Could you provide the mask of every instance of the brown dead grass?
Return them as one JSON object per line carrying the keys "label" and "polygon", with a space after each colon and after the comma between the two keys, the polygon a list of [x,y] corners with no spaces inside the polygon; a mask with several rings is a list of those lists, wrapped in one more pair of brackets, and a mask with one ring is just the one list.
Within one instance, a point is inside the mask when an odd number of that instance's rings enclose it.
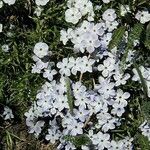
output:
{"label": "brown dead grass", "polygon": [[9,133],[13,134],[10,137],[12,142],[9,141],[9,143],[6,139],[8,138],[6,138],[7,134],[3,136],[2,143],[3,145],[2,150],[56,150],[53,145],[49,144],[46,145],[41,142],[32,135],[27,132],[28,131],[26,125],[25,127],[25,123],[21,123],[23,124],[12,125],[14,126],[8,125],[8,127],[7,128],[2,131],[2,129],[0,132],[3,132],[4,133],[6,129]]}

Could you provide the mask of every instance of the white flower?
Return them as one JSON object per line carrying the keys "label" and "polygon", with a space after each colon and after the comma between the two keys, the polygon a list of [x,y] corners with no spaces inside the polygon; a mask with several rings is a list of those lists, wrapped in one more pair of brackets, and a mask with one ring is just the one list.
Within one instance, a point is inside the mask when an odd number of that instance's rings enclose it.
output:
{"label": "white flower", "polygon": [[121,103],[124,107],[127,106],[127,101],[126,100],[130,97],[130,93],[126,92],[123,92],[123,90],[119,89],[118,88],[116,98],[116,102]]}
{"label": "white flower", "polygon": [[0,24],[0,34],[2,32],[3,28],[3,24]]}
{"label": "white flower", "polygon": [[65,19],[67,22],[75,24],[78,23],[78,22],[81,18],[82,17],[81,12],[78,12],[80,11],[76,8],[69,8],[71,9],[67,9],[65,13]]}
{"label": "white flower", "polygon": [[150,125],[147,121],[146,119],[140,126],[141,127],[139,127],[142,132],[143,135],[147,137],[150,142]]}
{"label": "white flower", "polygon": [[92,66],[95,62],[95,60],[93,59],[88,59],[88,57],[87,56],[83,56],[80,61],[82,63],[78,64],[80,65],[80,70],[78,70],[82,73],[88,72],[92,72]]}
{"label": "white flower", "polygon": [[104,34],[106,27],[105,29],[105,25],[102,21],[101,23],[98,23],[94,25],[94,23],[90,23],[89,30],[87,30],[93,34],[96,34],[100,36],[102,36]]}
{"label": "white flower", "polygon": [[149,99],[150,97],[150,81],[146,81],[147,88],[148,90],[148,94],[147,92]]}
{"label": "white flower", "polygon": [[48,129],[48,133],[45,138],[45,139],[49,141],[53,144],[57,141],[55,140],[58,140],[60,137],[61,136],[59,130],[58,132],[55,128],[53,129]]}
{"label": "white flower", "polygon": [[71,37],[71,33],[72,29],[70,27],[67,31],[63,30],[60,31],[60,36],[61,34],[60,38],[60,42],[61,40],[65,46],[67,42]]}
{"label": "white flower", "polygon": [[75,101],[75,106],[84,106],[82,107],[86,108],[86,104],[88,104],[88,101],[87,94],[88,93],[85,92],[81,93],[75,96],[76,100]]}
{"label": "white flower", "polygon": [[2,0],[9,5],[13,5],[14,4],[16,0]]}
{"label": "white flower", "polygon": [[127,14],[125,13],[131,12],[129,6],[130,5],[121,5],[120,10],[120,12],[121,16],[125,16]]}
{"label": "white flower", "polygon": [[67,126],[67,132],[68,130],[70,134],[74,136],[78,134],[83,134],[83,129],[82,129],[84,125],[83,123],[79,122],[78,122],[75,120],[73,120],[70,125],[69,123]]}
{"label": "white flower", "polygon": [[122,115],[125,111],[125,110],[123,105],[118,103],[114,103],[113,106],[113,110],[112,108],[111,113],[115,115],[115,114],[120,117],[122,116]]}
{"label": "white flower", "polygon": [[32,67],[32,73],[40,73],[42,69],[44,69],[48,67],[48,63],[49,62],[45,63],[39,59],[36,63],[36,65],[35,63]]}
{"label": "white flower", "polygon": [[7,107],[4,107],[4,111],[3,114],[4,120],[13,119],[14,117],[14,116],[11,109]]}
{"label": "white flower", "polygon": [[103,61],[103,66],[101,63],[98,67],[98,71],[102,71],[102,75],[105,77],[109,76],[110,73],[115,69],[115,65],[113,64],[115,64],[115,60],[110,58],[107,59]]}
{"label": "white flower", "polygon": [[78,8],[82,15],[83,16],[84,16],[88,13],[92,12],[93,11],[93,7],[91,1],[87,0],[77,1],[79,0],[77,0],[75,4],[75,8]]}
{"label": "white flower", "polygon": [[79,70],[80,72],[80,62],[81,58],[79,56],[76,60],[72,57],[69,58],[70,63],[74,64],[73,65],[72,70],[71,68],[71,73],[74,75],[76,75]]}
{"label": "white flower", "polygon": [[73,91],[75,96],[76,95],[81,94],[85,92],[86,92],[86,87],[84,85],[83,86],[81,82],[76,82],[76,83],[72,85]]}
{"label": "white flower", "polygon": [[110,138],[110,135],[108,134],[103,134],[102,132],[98,132],[97,135],[97,140],[95,140],[94,144],[98,144],[98,149],[103,150],[104,148],[108,148],[110,145],[110,140],[109,142]]}
{"label": "white flower", "polygon": [[42,8],[38,6],[35,10],[34,13],[39,17],[41,14],[43,10]]}
{"label": "white flower", "polygon": [[9,52],[9,45],[4,44],[3,46],[2,44],[2,51],[7,52]]}
{"label": "white flower", "polygon": [[68,102],[67,97],[68,96],[61,95],[56,96],[57,99],[54,103],[55,108],[56,108],[60,111],[61,111],[65,108],[67,108],[68,110],[69,106],[67,100]]}
{"label": "white flower", "polygon": [[75,109],[74,110],[75,118],[78,119],[83,122],[85,121],[89,114],[90,113],[88,109],[87,111],[83,106],[79,106],[79,110]]}
{"label": "white flower", "polygon": [[0,1],[0,8],[4,7],[3,6],[3,1]]}
{"label": "white flower", "polygon": [[47,44],[42,42],[38,42],[40,43],[36,43],[35,47],[34,45],[34,50],[33,50],[36,56],[40,57],[38,58],[42,58],[47,55],[48,55],[48,50],[49,48]]}
{"label": "white flower", "polygon": [[94,52],[95,48],[97,48],[101,45],[97,35],[95,34],[89,33],[91,32],[87,32],[83,35],[83,39],[87,39],[83,41],[83,42],[85,46],[87,51],[90,53]]}
{"label": "white flower", "polygon": [[108,45],[112,38],[112,33],[107,32],[109,33],[105,34],[104,35],[101,39],[101,46],[103,49],[107,49],[108,47]]}
{"label": "white flower", "polygon": [[29,133],[35,133],[35,136],[39,136],[40,132],[41,133],[43,125],[44,127],[45,122],[43,121],[39,121],[35,124],[32,122],[28,122],[27,126],[30,128]]}
{"label": "white flower", "polygon": [[104,98],[107,98],[105,99],[110,98],[114,96],[115,96],[116,93],[115,92],[114,88],[115,84],[112,82],[110,82],[106,80],[102,81],[104,82],[99,82],[101,83],[99,88],[98,92],[104,96]]}
{"label": "white flower", "polygon": [[111,120],[107,120],[107,121],[102,127],[102,131],[106,132],[111,129],[115,129],[116,125],[115,127],[116,121],[116,119],[114,118],[109,119]]}
{"label": "white flower", "polygon": [[125,85],[127,81],[130,77],[130,74],[126,73],[124,76],[123,73],[119,73],[121,72],[117,69],[114,76],[113,76],[116,82],[115,83],[116,86],[123,85]]}
{"label": "white flower", "polygon": [[141,22],[143,24],[150,21],[150,13],[147,11],[138,11],[136,15],[135,14],[135,18]]}
{"label": "white flower", "polygon": [[109,150],[125,150],[124,147],[123,142],[119,141],[117,142],[112,140],[111,142],[111,146],[110,146]]}
{"label": "white flower", "polygon": [[109,22],[111,21],[106,21],[105,25],[106,23],[106,27],[108,31],[108,32],[112,32],[115,28],[116,29],[119,23],[117,21]]}
{"label": "white flower", "polygon": [[70,8],[75,7],[76,1],[78,0],[68,0],[67,3],[67,7]]}
{"label": "white flower", "polygon": [[107,4],[112,0],[101,0],[105,3]]}
{"label": "white flower", "polygon": [[37,0],[34,2],[38,5],[44,6],[45,5],[50,1],[48,0]]}
{"label": "white flower", "polygon": [[52,81],[53,80],[53,76],[57,74],[57,71],[55,69],[51,70],[49,69],[45,69],[43,75],[43,77],[49,79],[47,80]]}
{"label": "white flower", "polygon": [[58,62],[57,65],[57,66],[60,70],[59,71],[61,75],[63,75],[70,76],[71,74],[70,69],[73,67],[71,63],[70,64],[68,58],[63,58],[62,62]]}
{"label": "white flower", "polygon": [[107,9],[103,14],[102,16],[103,20],[112,22],[113,21],[115,20],[117,16],[114,9]]}

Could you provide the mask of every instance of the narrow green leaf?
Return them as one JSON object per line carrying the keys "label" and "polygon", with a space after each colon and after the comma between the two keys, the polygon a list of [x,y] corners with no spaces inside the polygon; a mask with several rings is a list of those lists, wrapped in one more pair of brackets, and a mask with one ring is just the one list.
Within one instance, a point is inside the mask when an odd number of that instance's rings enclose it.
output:
{"label": "narrow green leaf", "polygon": [[145,79],[144,79],[140,69],[139,68],[137,64],[134,64],[135,67],[137,71],[140,78],[143,89],[145,97],[145,98],[149,97],[147,96],[148,90]]}
{"label": "narrow green leaf", "polygon": [[143,24],[139,23],[137,23],[137,25],[136,23],[132,29],[131,29],[128,39],[127,47],[126,50],[133,49],[134,48],[134,44],[135,40],[140,40],[141,34],[143,30]]}
{"label": "narrow green leaf", "polygon": [[70,79],[67,77],[66,76],[66,81],[67,95],[68,103],[71,115],[72,113],[73,115],[73,98],[72,94],[71,87]]}
{"label": "narrow green leaf", "polygon": [[128,42],[126,47],[125,50],[124,54],[121,61],[121,66],[124,67],[122,66],[126,65],[126,59],[128,55],[129,50],[133,50],[134,48],[134,43],[137,39],[137,41],[140,40],[143,29],[143,25],[139,23],[135,24],[133,28],[132,28],[128,37]]}
{"label": "narrow green leaf", "polygon": [[112,39],[109,44],[109,49],[113,49],[114,47],[118,47],[118,46],[122,39],[125,32],[126,28],[127,27],[123,26],[115,30],[113,35],[112,38]]}
{"label": "narrow green leaf", "polygon": [[147,48],[150,49],[150,22],[147,26],[146,32],[146,36],[145,43],[144,43]]}

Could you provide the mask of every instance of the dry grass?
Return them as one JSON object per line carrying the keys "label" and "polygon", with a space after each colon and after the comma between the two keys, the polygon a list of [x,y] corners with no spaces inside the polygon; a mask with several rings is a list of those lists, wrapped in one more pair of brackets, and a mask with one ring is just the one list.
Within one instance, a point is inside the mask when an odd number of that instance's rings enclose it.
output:
{"label": "dry grass", "polygon": [[25,123],[21,123],[23,124],[18,124],[11,126],[13,125],[7,125],[4,129],[0,131],[0,134],[3,135],[2,140],[2,145],[3,145],[1,150],[56,150],[53,145],[49,144],[43,144],[43,142],[36,139],[35,138],[35,137],[27,132],[27,127],[26,129]]}

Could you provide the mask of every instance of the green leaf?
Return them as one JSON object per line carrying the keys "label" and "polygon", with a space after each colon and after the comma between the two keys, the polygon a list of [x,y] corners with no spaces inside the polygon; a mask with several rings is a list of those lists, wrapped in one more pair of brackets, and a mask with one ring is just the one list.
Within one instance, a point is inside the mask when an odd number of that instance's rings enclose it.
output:
{"label": "green leaf", "polygon": [[71,115],[72,113],[73,115],[73,102],[74,102],[72,94],[71,87],[70,79],[67,77],[66,76],[66,81],[67,95],[68,103]]}
{"label": "green leaf", "polygon": [[134,139],[136,145],[138,145],[139,150],[149,150],[150,146],[150,141],[149,143],[148,138],[143,135],[138,133],[135,137],[135,141]]}
{"label": "green leaf", "polygon": [[83,134],[84,135],[72,136],[69,135],[65,136],[64,137],[65,140],[70,142],[76,146],[76,147],[80,147],[84,145],[91,145],[91,141],[88,136]]}
{"label": "green leaf", "polygon": [[126,28],[127,27],[123,26],[119,28],[114,31],[114,35],[113,33],[112,39],[109,44],[109,49],[113,49],[114,47],[118,47],[119,43],[121,42],[126,29]]}
{"label": "green leaf", "polygon": [[143,25],[141,23],[137,23],[137,25],[136,23],[132,29],[131,29],[128,39],[127,47],[126,50],[133,49],[134,47],[134,41],[136,40],[140,40],[142,31],[143,31]]}
{"label": "green leaf", "polygon": [[129,50],[133,50],[134,48],[134,44],[135,40],[140,40],[143,29],[143,25],[139,23],[135,24],[133,28],[131,30],[128,37],[128,42],[126,47],[125,50],[124,54],[121,61],[121,66],[124,66],[126,62],[126,59],[128,55]]}
{"label": "green leaf", "polygon": [[150,49],[150,22],[147,26],[146,32],[146,36],[145,43],[144,43],[147,48]]}
{"label": "green leaf", "polygon": [[146,100],[148,96],[147,97],[148,90],[147,85],[145,79],[144,79],[140,69],[139,68],[137,64],[134,64],[135,67],[137,71],[140,78],[143,89]]}
{"label": "green leaf", "polygon": [[144,116],[144,120],[145,118],[150,124],[150,101],[143,101],[142,104],[141,109]]}

